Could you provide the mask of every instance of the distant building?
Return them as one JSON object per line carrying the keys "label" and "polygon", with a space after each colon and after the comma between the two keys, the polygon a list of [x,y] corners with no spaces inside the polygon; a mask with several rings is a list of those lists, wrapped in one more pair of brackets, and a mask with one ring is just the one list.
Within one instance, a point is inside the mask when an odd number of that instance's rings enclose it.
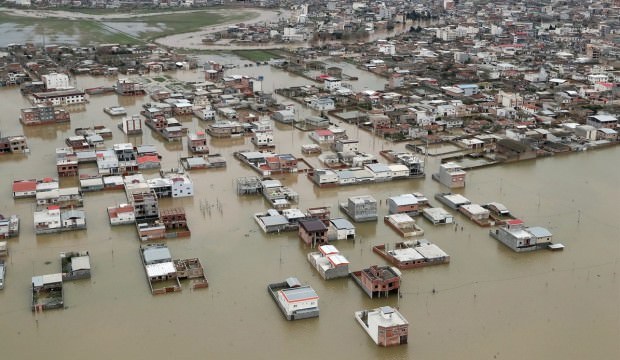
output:
{"label": "distant building", "polygon": [[615,129],[618,125],[618,120],[615,116],[607,114],[601,114],[597,115],[588,116],[587,120],[587,124],[596,128],[596,129],[605,128]]}

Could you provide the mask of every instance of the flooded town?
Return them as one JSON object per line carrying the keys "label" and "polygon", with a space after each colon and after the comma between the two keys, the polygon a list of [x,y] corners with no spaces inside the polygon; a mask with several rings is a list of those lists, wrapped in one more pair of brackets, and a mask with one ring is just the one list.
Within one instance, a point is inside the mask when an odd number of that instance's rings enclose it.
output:
{"label": "flooded town", "polygon": [[3,358],[122,358],[315,358],[326,354],[353,359],[620,359],[620,225],[617,214],[620,144],[620,2],[526,1],[295,1],[61,1],[12,0],[0,7],[0,175],[0,349]]}

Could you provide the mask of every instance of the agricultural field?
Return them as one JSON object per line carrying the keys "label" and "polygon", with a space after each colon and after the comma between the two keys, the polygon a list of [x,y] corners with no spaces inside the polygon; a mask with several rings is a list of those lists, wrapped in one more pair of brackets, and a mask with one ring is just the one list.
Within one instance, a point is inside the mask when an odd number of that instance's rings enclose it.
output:
{"label": "agricultural field", "polygon": [[[4,39],[7,43],[41,42],[86,45],[97,43],[107,43],[136,44],[148,42],[160,37],[176,34],[196,31],[203,27],[225,23],[249,20],[256,15],[251,11],[242,11],[228,12],[223,9],[209,10],[177,11],[156,12],[147,10],[138,12],[120,13],[110,11],[92,12],[63,11],[58,13],[48,12],[43,16],[32,12],[23,11],[19,12],[3,8],[0,12],[0,31],[5,34]],[[67,21],[68,16],[72,21]]]}

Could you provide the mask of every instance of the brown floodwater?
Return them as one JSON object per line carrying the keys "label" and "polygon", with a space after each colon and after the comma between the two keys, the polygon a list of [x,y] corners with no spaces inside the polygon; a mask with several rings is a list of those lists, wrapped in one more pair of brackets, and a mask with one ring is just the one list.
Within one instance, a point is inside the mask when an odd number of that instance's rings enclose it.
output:
{"label": "brown floodwater", "polygon": [[[85,193],[88,230],[41,236],[33,235],[33,199],[12,200],[11,180],[55,176],[54,151],[77,126],[106,125],[115,133],[109,144],[128,141],[102,107],[121,104],[134,114],[148,98],[120,98],[115,95],[92,96],[86,110],[72,114],[71,126],[23,128],[18,120],[20,108],[30,106],[16,88],[0,88],[0,128],[4,134],[27,134],[32,154],[0,157],[0,214],[21,216],[21,236],[9,240],[10,254],[5,289],[0,292],[0,347],[3,359],[64,358],[87,357],[91,359],[190,359],[284,358],[313,359],[321,356],[351,359],[620,359],[620,263],[620,227],[618,219],[620,147],[597,150],[469,171],[466,188],[458,191],[476,203],[499,201],[529,224],[548,227],[566,248],[563,252],[514,253],[488,236],[488,231],[456,214],[457,226],[435,227],[420,218],[426,237],[451,255],[451,264],[403,271],[402,298],[370,299],[349,279],[324,281],[305,259],[309,250],[294,234],[264,235],[251,217],[268,207],[263,197],[237,197],[233,179],[256,174],[231,156],[235,150],[253,148],[248,137],[242,141],[209,140],[210,152],[223,154],[229,163],[226,170],[191,172],[195,185],[195,197],[162,201],[162,207],[183,206],[187,213],[192,237],[166,241],[174,258],[199,257],[205,267],[210,286],[206,289],[156,296],[151,296],[138,253],[139,242],[134,226],[110,227],[105,207],[126,201],[123,191]],[[434,193],[448,190],[432,180],[429,174],[437,170],[439,158],[429,156],[425,179],[319,190],[301,173],[275,176],[300,194],[299,209],[330,204],[334,216],[340,214],[337,204],[352,195],[370,194],[381,201],[379,216],[387,215],[386,197],[419,190],[432,200]],[[30,310],[30,277],[60,271],[59,251],[87,250],[91,253],[92,279],[65,283],[65,309],[49,311],[35,317]],[[388,349],[377,347],[354,319],[354,311],[385,305],[397,306],[410,323],[408,345]],[[286,322],[265,286],[293,275],[314,287],[320,297],[320,318]],[[394,231],[381,222],[357,224],[357,240],[335,242],[354,270],[385,262],[370,250],[373,245],[402,240]],[[147,128],[141,137],[128,139],[139,144],[153,144],[163,153],[163,168],[178,167],[177,159],[186,154],[185,143],[165,143]],[[265,88],[306,84],[308,80],[266,67],[241,67],[228,73],[262,74]],[[278,151],[300,155],[300,144],[310,143],[306,133],[279,124],[274,132]],[[394,145],[343,123],[351,137],[360,139],[360,149],[377,155],[381,149],[404,149],[404,144]],[[382,89],[383,80],[362,72],[354,88]],[[113,79],[77,77],[77,85],[82,88],[110,84]],[[182,80],[201,80],[201,71],[173,74]],[[195,119],[183,123],[195,130],[204,126]],[[75,186],[76,179],[61,179],[61,186]],[[212,207],[210,212],[199,211],[204,203]],[[317,157],[307,157],[317,167]]]}

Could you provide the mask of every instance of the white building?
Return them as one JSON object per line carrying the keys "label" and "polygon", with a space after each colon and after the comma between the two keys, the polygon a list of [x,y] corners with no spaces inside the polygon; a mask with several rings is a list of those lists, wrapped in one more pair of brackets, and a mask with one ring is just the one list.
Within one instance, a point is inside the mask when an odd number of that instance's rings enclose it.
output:
{"label": "white building", "polygon": [[270,147],[275,146],[274,141],[273,133],[271,131],[267,132],[258,132],[254,133],[254,135],[251,140],[253,144],[257,146],[258,147]]}
{"label": "white building", "polygon": [[478,94],[480,92],[479,87],[478,85],[474,84],[458,84],[460,85],[456,85],[456,87],[462,90],[464,96],[470,96]]}
{"label": "white building", "polygon": [[456,188],[465,186],[465,181],[466,173],[461,166],[457,164],[452,162],[448,162],[440,165],[439,172],[432,175],[433,179],[450,188]]}
{"label": "white building", "polygon": [[69,78],[67,74],[55,73],[50,73],[41,76],[41,78],[44,83],[47,90],[60,90],[64,89],[71,88],[69,81]]}
{"label": "white building", "polygon": [[131,224],[135,223],[135,218],[134,207],[129,204],[121,204],[117,206],[112,206],[107,208],[109,219],[111,225],[116,225]]}
{"label": "white building", "polygon": [[329,97],[318,97],[320,98],[315,98],[311,99],[308,105],[311,108],[320,111],[327,111],[334,110],[335,108],[335,103],[333,99]]}
{"label": "white building", "polygon": [[354,153],[358,152],[358,149],[359,141],[354,139],[338,139],[335,143],[335,148],[336,152],[350,153]]}
{"label": "white building", "polygon": [[389,42],[384,40],[380,40],[377,42],[378,48],[378,52],[387,55],[392,55],[392,56],[396,54],[396,47],[394,43],[390,41]]}
{"label": "white building", "polygon": [[343,218],[331,218],[330,221],[330,229],[334,229],[336,240],[351,239],[355,239],[355,227],[352,223],[347,220]]}
{"label": "white building", "polygon": [[331,92],[337,90],[342,87],[342,82],[340,79],[332,77],[328,77],[324,79],[324,87],[326,91]]}
{"label": "white building", "polygon": [[516,219],[506,222],[505,226],[490,231],[490,235],[513,250],[517,252],[531,251],[548,247],[551,243],[552,239],[552,234],[547,229],[540,227],[526,227],[523,221]]}
{"label": "white building", "polygon": [[355,311],[355,318],[377,345],[386,346],[390,346],[402,344],[406,344],[408,335],[408,321],[395,309],[389,306],[385,306],[372,310]]}
{"label": "white building", "polygon": [[190,197],[194,195],[194,190],[193,183],[187,174],[183,173],[174,173],[170,174],[166,174],[166,178],[170,179],[172,182],[172,198],[183,197]]}
{"label": "white building", "polygon": [[307,255],[308,260],[317,270],[322,277],[326,280],[341,277],[349,277],[349,261],[341,254],[335,246],[331,245],[322,245],[318,247],[319,252],[312,252]]}
{"label": "white building", "polygon": [[60,207],[55,205],[54,206],[50,206],[45,209],[41,211],[36,211],[33,213],[34,219],[35,233],[39,233],[39,231],[43,231],[55,229],[60,229],[61,227]]}

